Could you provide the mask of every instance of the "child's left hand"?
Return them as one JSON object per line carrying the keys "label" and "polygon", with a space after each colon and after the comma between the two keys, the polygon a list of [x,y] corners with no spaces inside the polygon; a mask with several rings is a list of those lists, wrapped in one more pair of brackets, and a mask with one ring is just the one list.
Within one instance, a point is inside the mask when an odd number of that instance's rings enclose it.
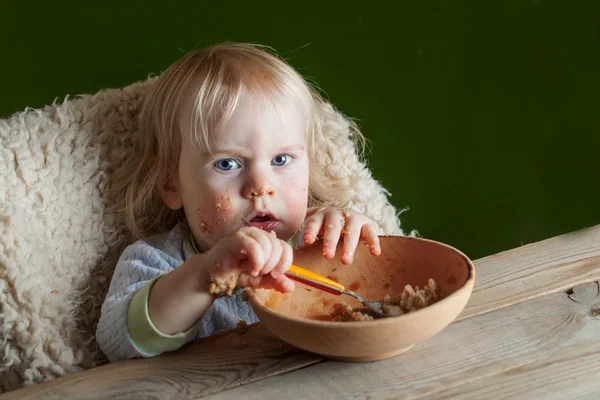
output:
{"label": "child's left hand", "polygon": [[338,209],[340,208],[329,207],[315,210],[309,213],[305,222],[304,241],[307,245],[314,243],[318,235],[323,237],[323,255],[327,258],[334,258],[340,237],[343,235],[343,242],[341,260],[344,264],[350,264],[353,260],[355,250],[360,239],[364,240],[369,246],[372,255],[380,255],[381,251],[376,225],[373,221],[364,215],[355,211]]}

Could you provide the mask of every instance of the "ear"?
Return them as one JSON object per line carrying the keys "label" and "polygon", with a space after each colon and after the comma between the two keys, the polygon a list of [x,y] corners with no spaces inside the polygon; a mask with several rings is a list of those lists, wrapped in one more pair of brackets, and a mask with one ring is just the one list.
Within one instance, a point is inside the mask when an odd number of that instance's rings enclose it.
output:
{"label": "ear", "polygon": [[183,203],[181,194],[178,174],[172,174],[160,179],[159,186],[159,190],[164,202],[169,208],[173,210],[177,210],[183,207]]}

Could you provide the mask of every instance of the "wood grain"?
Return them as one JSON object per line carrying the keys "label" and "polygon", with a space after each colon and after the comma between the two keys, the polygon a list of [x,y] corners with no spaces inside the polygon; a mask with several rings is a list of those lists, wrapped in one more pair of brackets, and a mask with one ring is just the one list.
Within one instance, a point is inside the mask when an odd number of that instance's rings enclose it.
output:
{"label": "wood grain", "polygon": [[195,399],[233,387],[306,366],[321,361],[320,357],[299,350],[275,338],[259,325],[249,326],[246,333],[242,334],[235,332],[193,343],[175,352],[148,359],[128,360],[107,365],[48,382],[5,394],[0,399],[86,399]]}
{"label": "wood grain", "polygon": [[476,270],[476,280],[473,293],[467,305],[457,320],[478,315],[552,293],[563,291],[582,284],[600,279],[600,224],[593,227],[563,235],[480,259],[474,262]]}
{"label": "wood grain", "polygon": [[[540,384],[527,380],[527,367],[537,371],[535,376],[541,376],[543,368],[554,374],[563,374],[554,364],[573,365],[579,358],[592,372],[580,375],[578,383],[586,389],[598,385],[597,360],[600,337],[600,318],[594,312],[599,303],[581,303],[574,301],[564,291],[474,317],[452,324],[439,334],[408,352],[391,359],[367,364],[353,364],[329,361],[286,374],[215,394],[209,397],[213,400],[234,398],[255,399],[278,398],[292,395],[297,398],[376,399],[409,399],[427,396],[437,399],[455,389],[459,395],[476,387],[485,392],[486,381],[497,382],[497,395],[501,394],[501,379],[510,379],[511,374],[523,373],[523,379],[515,379],[510,393],[520,390],[535,393]],[[572,393],[567,376],[562,383],[556,382],[553,388],[557,394]],[[556,375],[546,377],[547,381],[561,380]]]}
{"label": "wood grain", "polygon": [[[600,398],[600,329],[595,334],[580,344],[576,344],[560,349],[546,357],[532,362],[507,369],[502,374],[497,374],[474,381],[455,386],[443,392],[418,398],[422,400],[447,400],[470,399],[475,400],[498,399],[580,399],[584,398],[595,399]],[[589,307],[589,316],[600,320],[600,286],[597,281],[591,284],[581,286],[568,295],[570,299],[583,305]]]}

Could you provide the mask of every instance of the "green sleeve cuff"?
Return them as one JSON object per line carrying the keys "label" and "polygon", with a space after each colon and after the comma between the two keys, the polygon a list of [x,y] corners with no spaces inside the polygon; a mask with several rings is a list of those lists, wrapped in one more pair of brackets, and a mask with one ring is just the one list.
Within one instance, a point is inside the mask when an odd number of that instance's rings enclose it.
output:
{"label": "green sleeve cuff", "polygon": [[196,336],[197,326],[196,324],[186,331],[171,335],[166,334],[158,330],[150,319],[148,308],[148,302],[151,286],[161,277],[157,277],[148,284],[138,290],[132,299],[128,309],[127,322],[129,333],[134,344],[139,351],[148,355],[154,355],[178,349]]}

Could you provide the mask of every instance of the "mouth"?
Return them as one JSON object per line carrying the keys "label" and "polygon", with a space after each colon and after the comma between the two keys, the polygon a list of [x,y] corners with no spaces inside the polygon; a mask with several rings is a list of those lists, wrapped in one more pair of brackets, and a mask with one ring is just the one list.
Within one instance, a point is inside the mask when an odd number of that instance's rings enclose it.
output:
{"label": "mouth", "polygon": [[246,226],[253,226],[266,231],[270,232],[275,229],[279,222],[271,213],[265,212],[261,212],[257,213],[254,213],[248,216],[245,220]]}

